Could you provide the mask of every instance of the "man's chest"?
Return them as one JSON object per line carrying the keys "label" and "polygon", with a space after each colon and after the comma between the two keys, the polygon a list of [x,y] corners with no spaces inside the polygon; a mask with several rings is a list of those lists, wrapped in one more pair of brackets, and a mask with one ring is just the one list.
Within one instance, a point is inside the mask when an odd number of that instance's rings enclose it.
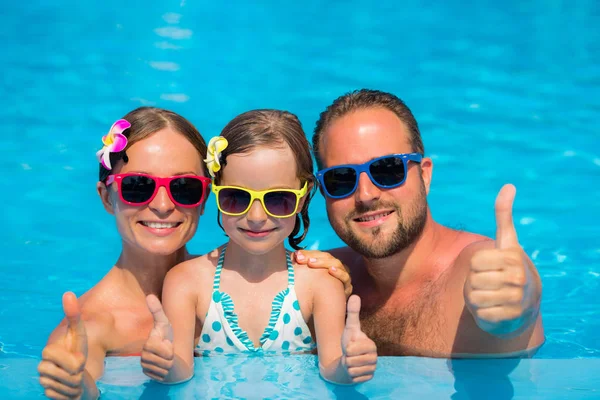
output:
{"label": "man's chest", "polygon": [[410,295],[397,296],[389,299],[383,304],[371,303],[367,296],[361,315],[361,325],[364,331],[377,345],[379,355],[395,355],[434,356],[450,352],[452,347],[452,341],[447,322],[447,311],[438,286],[430,285]]}

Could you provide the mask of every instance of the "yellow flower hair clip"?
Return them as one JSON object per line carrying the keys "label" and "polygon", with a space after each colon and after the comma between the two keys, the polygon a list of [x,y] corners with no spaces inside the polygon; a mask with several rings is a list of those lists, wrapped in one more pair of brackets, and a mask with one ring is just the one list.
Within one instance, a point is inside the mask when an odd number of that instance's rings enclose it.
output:
{"label": "yellow flower hair clip", "polygon": [[228,145],[228,140],[221,136],[217,136],[212,138],[209,142],[207,148],[207,158],[204,160],[208,168],[210,175],[214,178],[216,173],[221,169],[221,155],[222,151],[226,149]]}

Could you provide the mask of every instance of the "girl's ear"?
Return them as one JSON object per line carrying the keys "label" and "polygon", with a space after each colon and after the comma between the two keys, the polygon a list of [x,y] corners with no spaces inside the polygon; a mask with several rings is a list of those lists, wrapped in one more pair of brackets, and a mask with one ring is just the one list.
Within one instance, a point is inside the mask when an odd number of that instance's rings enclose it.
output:
{"label": "girl's ear", "polygon": [[305,194],[299,201],[299,203],[298,208],[296,213],[299,214],[303,209],[305,203],[308,199],[311,194],[314,187],[314,182],[308,182],[307,186],[307,190]]}

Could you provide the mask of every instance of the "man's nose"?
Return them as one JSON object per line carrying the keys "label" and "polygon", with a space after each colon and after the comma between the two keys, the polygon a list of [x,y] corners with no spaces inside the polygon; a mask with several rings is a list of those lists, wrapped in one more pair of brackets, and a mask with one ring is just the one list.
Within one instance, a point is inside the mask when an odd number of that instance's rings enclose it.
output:
{"label": "man's nose", "polygon": [[373,202],[379,200],[381,193],[381,189],[374,184],[369,177],[365,172],[360,174],[356,191],[355,192],[355,202],[360,203],[368,204]]}

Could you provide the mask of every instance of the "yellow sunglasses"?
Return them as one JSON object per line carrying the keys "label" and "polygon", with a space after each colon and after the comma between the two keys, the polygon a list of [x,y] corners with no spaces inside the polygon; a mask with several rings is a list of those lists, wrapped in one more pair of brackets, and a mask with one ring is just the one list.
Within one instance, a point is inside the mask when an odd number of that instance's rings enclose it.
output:
{"label": "yellow sunglasses", "polygon": [[306,182],[301,190],[285,189],[273,189],[261,191],[256,191],[242,187],[212,185],[212,192],[216,195],[217,207],[224,214],[232,216],[238,216],[247,213],[255,200],[259,200],[266,214],[278,218],[285,218],[294,215],[297,211],[300,200],[307,192],[308,182]]}

